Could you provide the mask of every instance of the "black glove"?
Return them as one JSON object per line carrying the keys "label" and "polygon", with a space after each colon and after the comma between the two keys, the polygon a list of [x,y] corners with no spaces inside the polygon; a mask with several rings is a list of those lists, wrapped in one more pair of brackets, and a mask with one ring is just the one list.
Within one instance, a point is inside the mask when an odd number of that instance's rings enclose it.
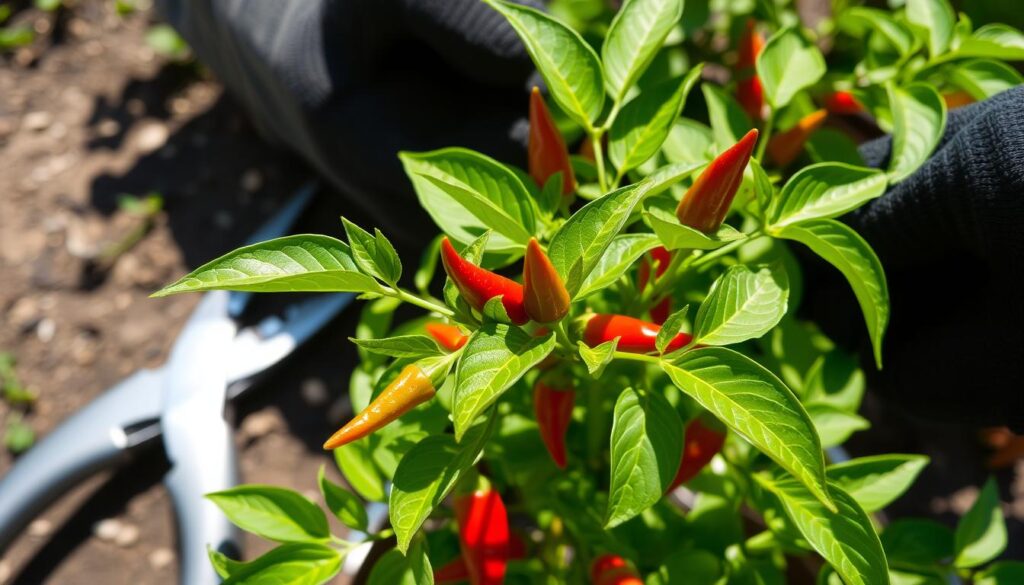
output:
{"label": "black glove", "polygon": [[[1024,167],[1024,87],[1018,87],[985,101],[950,112],[946,131],[932,157],[914,174],[876,200],[843,219],[872,245],[884,266],[890,289],[892,313],[884,344],[884,370],[869,376],[870,386],[911,413],[939,420],[989,425],[1004,424],[1024,428]],[[809,262],[807,280],[816,289],[808,297],[806,312],[839,339],[866,344],[863,323],[847,284],[838,281],[835,270],[818,262]],[[887,137],[865,144],[860,151],[869,165],[884,168],[890,155],[891,139]]]}
{"label": "black glove", "polygon": [[[423,151],[448,146],[465,146],[513,163],[525,161],[529,81],[533,67],[517,36],[501,15],[477,0],[157,0],[162,13],[190,44],[197,55],[245,106],[265,135],[299,153],[358,207],[350,212],[382,228],[398,244],[421,246],[434,232],[431,221],[418,205],[396,154],[401,150]],[[519,0],[537,6],[536,0]]]}

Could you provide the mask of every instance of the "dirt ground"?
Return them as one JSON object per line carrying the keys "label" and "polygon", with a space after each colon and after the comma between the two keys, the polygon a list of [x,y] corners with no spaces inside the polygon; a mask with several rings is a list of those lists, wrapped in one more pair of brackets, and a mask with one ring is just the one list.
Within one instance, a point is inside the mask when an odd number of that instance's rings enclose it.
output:
{"label": "dirt ground", "polygon": [[[39,436],[133,370],[160,365],[198,296],[147,299],[148,293],[200,263],[234,247],[290,193],[311,177],[304,164],[261,140],[235,104],[208,75],[192,65],[173,63],[155,55],[143,40],[151,15],[117,16],[111,2],[84,0],[54,17],[29,10],[18,15],[46,34],[34,46],[0,59],[0,350],[14,353],[22,381],[40,396],[25,419]],[[0,583],[149,584],[176,582],[175,534],[169,501],[159,482],[168,465],[157,455],[127,471],[88,482],[35,521],[0,561]],[[353,317],[345,314],[307,348],[265,382],[264,389],[238,407],[236,436],[244,481],[279,484],[315,495],[316,468],[329,461],[318,446],[344,413],[343,394],[354,353],[344,339]],[[862,434],[851,443],[854,452],[925,452],[935,461],[913,492],[896,504],[895,514],[932,514],[951,523],[968,507],[986,473],[973,429],[925,428],[870,401],[867,411],[880,430]],[[118,207],[119,196],[161,193],[165,208],[143,239],[107,267],[98,256],[139,227],[140,219]],[[998,473],[1015,544],[1005,556],[1020,558],[1024,512],[1024,467]],[[269,547],[252,538],[245,543],[248,558]],[[0,451],[0,476],[13,464],[10,453]],[[0,401],[0,422],[10,417],[10,407]],[[336,218],[337,213],[315,210],[314,216]],[[339,231],[333,222],[319,231]]]}

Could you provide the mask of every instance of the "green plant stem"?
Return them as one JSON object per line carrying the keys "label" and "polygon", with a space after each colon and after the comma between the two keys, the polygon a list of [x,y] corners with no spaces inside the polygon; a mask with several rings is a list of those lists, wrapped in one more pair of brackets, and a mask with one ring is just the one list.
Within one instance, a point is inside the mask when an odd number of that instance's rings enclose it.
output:
{"label": "green plant stem", "polygon": [[553,328],[559,343],[571,351],[573,351],[575,347],[572,343],[565,329],[564,323],[564,319],[556,322]]}
{"label": "green plant stem", "polygon": [[635,361],[653,364],[657,364],[661,361],[660,357],[652,355],[633,353],[616,351],[613,355],[615,359],[619,359],[629,361]]}
{"label": "green plant stem", "polygon": [[603,129],[598,129],[593,132],[590,135],[595,158],[595,162],[597,170],[599,186],[603,194],[607,192],[607,179],[603,151],[601,143],[601,139],[603,134]]}
{"label": "green plant stem", "polygon": [[438,313],[447,317],[454,317],[454,312],[448,308],[434,303],[404,289],[396,287],[396,288],[385,287],[383,294],[397,298],[402,301],[419,307],[429,311]]}
{"label": "green plant stem", "polygon": [[763,130],[760,135],[755,157],[758,161],[762,161],[773,131],[775,122],[775,110],[772,109],[767,118]]}
{"label": "green plant stem", "polygon": [[744,548],[748,555],[757,556],[770,553],[778,546],[773,533],[769,529],[749,537],[744,544]]}
{"label": "green plant stem", "polygon": [[698,270],[706,266],[715,260],[735,250],[741,246],[754,240],[763,235],[760,229],[745,235],[746,237],[736,240],[699,257],[691,263],[690,268]]}

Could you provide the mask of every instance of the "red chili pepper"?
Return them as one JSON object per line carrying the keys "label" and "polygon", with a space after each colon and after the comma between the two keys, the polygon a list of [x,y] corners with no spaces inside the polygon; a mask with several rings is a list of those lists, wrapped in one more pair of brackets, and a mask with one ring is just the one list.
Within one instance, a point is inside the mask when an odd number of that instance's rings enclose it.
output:
{"label": "red chili pepper", "polygon": [[435,382],[430,375],[437,372],[427,372],[417,364],[406,365],[394,380],[359,414],[331,436],[324,444],[324,449],[335,449],[366,436],[387,425],[418,405],[432,398],[435,394]]}
{"label": "red chili pepper", "polygon": [[[617,350],[632,353],[647,353],[657,351],[655,340],[661,326],[631,317],[611,314],[594,314],[585,324],[582,337],[585,344],[592,347],[619,337]],[[669,352],[682,348],[692,340],[692,336],[685,333],[679,333],[670,341],[665,352]]]}
{"label": "red chili pepper", "polygon": [[[651,250],[650,255],[655,264],[655,279],[659,278],[665,273],[671,260],[671,252],[661,245]],[[672,303],[671,297],[666,297],[652,307],[649,311],[653,322],[659,325],[663,324],[671,313]],[[644,290],[650,278],[651,261],[645,255],[641,261],[638,273],[638,285],[640,290]]]}
{"label": "red chili pepper", "polygon": [[608,553],[601,556],[594,560],[591,567],[591,580],[594,585],[642,585],[643,583],[638,574],[621,556]]}
{"label": "red chili pepper", "polygon": [[851,92],[842,90],[838,90],[828,95],[825,99],[825,108],[829,113],[837,115],[855,115],[864,111],[864,108]]}
{"label": "red chili pepper", "polygon": [[529,122],[530,128],[528,146],[529,174],[542,188],[551,176],[558,172],[562,172],[562,196],[570,195],[575,189],[575,180],[566,145],[552,117],[538,88],[534,87],[531,93],[529,113]]}
{"label": "red chili pepper", "polygon": [[472,585],[500,585],[504,579],[509,551],[509,534],[508,520],[505,506],[498,492],[492,489],[476,490],[471,494],[456,498],[455,505],[456,517],[458,522],[460,543]]}
{"label": "red chili pepper", "polygon": [[510,533],[508,552],[508,558],[511,560],[518,560],[525,559],[527,555],[527,546],[521,535],[514,531]]}
{"label": "red chili pepper", "polygon": [[736,93],[737,100],[749,116],[756,121],[761,120],[765,102],[762,84],[756,72],[756,60],[764,45],[764,38],[755,28],[756,22],[752,19],[747,19],[745,30],[740,39],[738,47],[738,54],[736,75],[738,79]]}
{"label": "red chili pepper", "polygon": [[570,296],[556,269],[535,238],[531,238],[526,248],[523,270],[523,282],[524,308],[530,318],[540,323],[549,323],[561,320],[568,313],[570,305]]}
{"label": "red chili pepper", "polygon": [[575,397],[575,392],[571,385],[567,387],[557,387],[553,384],[554,378],[550,376],[539,378],[534,386],[534,407],[536,419],[541,437],[551,456],[559,468],[566,469],[567,459],[565,439],[572,416]]}
{"label": "red chili pepper", "polygon": [[723,447],[726,437],[725,427],[711,415],[705,413],[688,423],[686,428],[681,463],[678,471],[668,491],[672,491],[681,484],[688,481],[697,475]]}
{"label": "red chili pepper", "polygon": [[742,182],[743,174],[751,156],[758,137],[758,130],[752,129],[734,145],[722,153],[709,164],[685,194],[677,207],[676,216],[682,224],[706,233],[714,232],[719,228],[729,211],[732,201]]}
{"label": "red chili pepper", "polygon": [[824,122],[827,116],[826,110],[821,109],[805,116],[799,120],[795,126],[783,132],[772,137],[767,146],[767,153],[774,163],[783,168],[797,158],[809,138]]}
{"label": "red chili pepper", "polygon": [[449,351],[456,351],[462,347],[468,340],[468,336],[464,335],[460,329],[456,326],[440,323],[429,323],[425,325],[426,332],[432,337],[445,349]]}
{"label": "red chili pepper", "polygon": [[502,295],[502,304],[511,321],[517,325],[522,325],[529,321],[523,303],[523,287],[514,281],[470,263],[460,256],[446,236],[442,241],[441,257],[445,270],[469,305],[481,312],[489,299]]}
{"label": "red chili pepper", "polygon": [[449,585],[462,582],[466,582],[470,580],[470,575],[468,567],[463,557],[459,556],[433,572],[435,585]]}

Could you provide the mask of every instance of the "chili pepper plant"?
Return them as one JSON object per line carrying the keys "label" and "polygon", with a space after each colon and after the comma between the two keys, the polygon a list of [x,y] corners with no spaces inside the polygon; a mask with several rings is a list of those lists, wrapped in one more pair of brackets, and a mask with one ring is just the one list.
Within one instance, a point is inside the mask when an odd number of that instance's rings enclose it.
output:
{"label": "chili pepper plant", "polygon": [[[412,277],[385,234],[342,220],[347,242],[324,235],[295,235],[246,246],[204,265],[157,295],[203,290],[353,292],[367,302],[353,340],[362,359],[349,383],[354,418],[326,441],[349,488],[319,477],[326,508],[364,540],[333,536],[322,508],[295,492],[268,486],[244,486],[209,496],[239,527],[282,544],[262,557],[242,564],[211,550],[211,562],[229,583],[325,582],[338,572],[344,557],[365,540],[386,550],[373,562],[370,583],[781,583],[798,574],[827,584],[942,583],[953,573],[980,583],[1010,583],[1021,564],[988,564],[1005,547],[1005,530],[991,482],[955,532],[930,521],[898,521],[886,527],[876,514],[908,488],[928,461],[917,454],[886,454],[844,461],[836,447],[869,423],[857,414],[866,379],[855,355],[837,347],[813,324],[796,317],[803,296],[816,292],[802,277],[795,249],[822,257],[846,278],[862,314],[870,367],[881,368],[889,302],[883,266],[865,240],[838,219],[912,174],[938,144],[948,111],[942,94],[965,91],[976,100],[1020,82],[1016,72],[997,59],[1024,59],[1021,32],[996,24],[976,30],[942,0],[910,0],[897,12],[850,6],[809,30],[785,2],[758,2],[753,13],[724,13],[711,24],[683,12],[683,0],[626,0],[616,14],[568,15],[586,36],[547,14],[520,5],[486,0],[517,31],[547,86],[523,101],[531,121],[527,170],[460,147],[399,154],[419,201],[443,233],[425,251]],[[893,134],[892,157],[884,169],[863,167],[851,137],[822,123],[853,114]],[[387,526],[369,526],[363,502],[387,502]],[[416,319],[394,324],[393,313],[403,303],[423,310]],[[728,39],[729,50],[715,52],[713,39]],[[829,71],[819,45],[833,47]],[[704,99],[686,105],[697,85]]]}

